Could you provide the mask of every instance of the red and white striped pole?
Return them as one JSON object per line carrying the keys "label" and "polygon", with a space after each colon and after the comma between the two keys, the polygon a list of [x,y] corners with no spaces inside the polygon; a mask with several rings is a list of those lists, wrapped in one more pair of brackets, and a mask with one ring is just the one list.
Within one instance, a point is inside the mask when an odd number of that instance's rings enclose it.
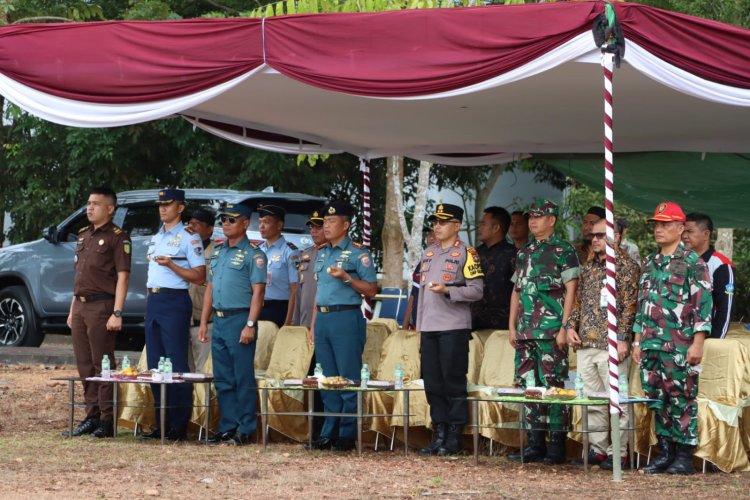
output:
{"label": "red and white striped pole", "polygon": [[[360,170],[363,176],[362,216],[363,222],[363,245],[369,250],[371,247],[371,195],[370,162],[360,158]],[[372,319],[373,315],[373,305],[371,297],[365,297],[365,307],[364,311],[366,319]]]}
{"label": "red and white striped pole", "polygon": [[613,473],[615,481],[621,481],[621,467],[620,418],[622,411],[620,404],[619,385],[619,358],[617,346],[616,273],[614,241],[614,202],[613,131],[613,87],[614,53],[602,51],[602,64],[604,76],[604,132],[606,232],[607,237],[606,256],[607,321],[608,325],[609,385],[609,391],[611,432],[613,453]]}

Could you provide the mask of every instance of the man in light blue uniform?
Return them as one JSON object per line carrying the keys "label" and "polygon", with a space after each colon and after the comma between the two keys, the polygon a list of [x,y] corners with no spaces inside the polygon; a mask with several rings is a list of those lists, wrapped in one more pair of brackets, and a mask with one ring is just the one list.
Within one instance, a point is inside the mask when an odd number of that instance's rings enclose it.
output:
{"label": "man in light blue uniform", "polygon": [[[148,369],[157,368],[160,357],[170,358],[174,372],[189,372],[188,355],[192,306],[188,291],[189,283],[202,284],[205,280],[205,263],[200,235],[190,233],[180,219],[185,208],[184,191],[177,189],[164,189],[159,192],[159,214],[163,225],[150,241],[147,256],[149,262],[147,282],[147,301],[145,323]],[[159,404],[160,400],[160,384],[152,384],[153,397],[157,405],[156,419],[157,427],[153,432],[141,436],[146,439],[156,439],[161,437],[160,425],[164,425],[167,439],[182,440],[186,437],[186,430],[192,406],[192,386],[188,384],[174,384],[168,388],[167,422],[160,422]]]}
{"label": "man in light blue uniform", "polygon": [[259,231],[265,240],[260,246],[267,256],[268,262],[268,267],[264,305],[259,319],[276,323],[279,327],[292,324],[298,279],[299,253],[297,247],[282,236],[286,212],[283,208],[273,205],[260,205],[257,209],[259,217]]}
{"label": "man in light blue uniform", "polygon": [[[324,234],[328,243],[319,250],[314,269],[317,285],[316,304],[310,334],[314,335],[315,355],[326,376],[340,376],[355,380],[359,378],[362,355],[366,338],[366,322],[361,310],[362,295],[373,297],[377,291],[376,274],[370,253],[360,244],[354,242],[347,236],[354,210],[348,203],[335,201],[330,203],[324,210]],[[356,432],[355,418],[351,417],[326,417],[320,436],[312,445],[312,449],[332,449],[336,451],[347,451],[353,449]],[[352,392],[322,391],[324,410],[331,413],[356,413],[356,395]]]}
{"label": "man in light blue uniform", "polygon": [[199,335],[200,342],[208,342],[208,322],[213,310],[214,322],[211,344],[214,380],[221,416],[218,434],[209,439],[210,444],[229,443],[239,445],[248,444],[256,428],[257,394],[255,388],[254,360],[257,335],[257,323],[263,303],[267,266],[266,256],[258,247],[249,241],[246,234],[252,212],[249,207],[239,204],[227,204],[220,217],[226,241],[216,245],[210,257]]}

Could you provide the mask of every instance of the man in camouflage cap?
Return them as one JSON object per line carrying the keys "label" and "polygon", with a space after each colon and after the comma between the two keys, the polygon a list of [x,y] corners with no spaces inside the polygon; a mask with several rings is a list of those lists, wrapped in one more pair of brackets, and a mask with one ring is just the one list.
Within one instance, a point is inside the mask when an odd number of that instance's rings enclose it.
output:
{"label": "man in camouflage cap", "polygon": [[[509,339],[516,351],[515,361],[516,381],[519,387],[563,387],[568,375],[567,331],[563,326],[569,319],[573,306],[579,273],[579,262],[576,251],[569,243],[558,238],[553,232],[559,211],[557,205],[553,201],[538,199],[529,209],[529,227],[534,239],[519,251],[512,280],[515,285],[511,299],[509,325]],[[510,455],[508,459],[549,464],[563,463],[565,456],[565,441],[569,407],[562,405],[527,405],[525,421],[532,430],[529,434],[529,443],[522,453]],[[548,451],[545,442],[546,433],[539,428],[546,424],[550,425],[550,446]]]}
{"label": "man in camouflage cap", "polygon": [[654,411],[656,432],[660,449],[659,457],[643,469],[645,473],[693,474],[692,452],[697,442],[697,405],[698,371],[696,367],[701,361],[705,337],[711,330],[712,297],[711,292],[711,279],[707,267],[698,254],[686,247],[681,240],[687,217],[676,203],[666,202],[658,205],[651,220],[655,222],[654,237],[660,248],[659,252],[648,256],[643,266],[639,285],[637,313],[633,330],[635,335],[632,356],[634,362],[640,363],[642,384],[646,397],[658,400],[648,406]]}

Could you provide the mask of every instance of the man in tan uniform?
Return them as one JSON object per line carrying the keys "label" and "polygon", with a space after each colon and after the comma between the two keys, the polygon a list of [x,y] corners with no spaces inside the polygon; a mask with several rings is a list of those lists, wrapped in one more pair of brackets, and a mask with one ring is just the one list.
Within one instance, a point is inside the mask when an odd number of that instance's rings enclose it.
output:
{"label": "man in tan uniform", "polygon": [[[188,291],[192,302],[192,325],[190,331],[190,349],[188,353],[188,362],[191,372],[202,371],[210,353],[210,344],[200,342],[198,336],[206,284],[200,284],[190,283]],[[208,266],[215,244],[211,239],[214,230],[215,214],[207,209],[199,208],[192,213],[187,226],[194,234],[198,234],[201,238],[206,265]],[[213,315],[211,314],[208,320],[208,335],[211,336]]]}
{"label": "man in tan uniform", "polygon": [[471,312],[469,303],[481,299],[483,295],[483,275],[479,257],[475,249],[467,246],[458,239],[463,213],[460,207],[447,204],[439,204],[435,213],[429,218],[433,225],[436,242],[427,248],[421,260],[420,273],[420,285],[422,289],[418,301],[417,330],[421,332],[421,359],[422,375],[434,429],[433,442],[427,447],[419,450],[422,455],[454,455],[460,451],[461,436],[468,417],[466,378],[468,367],[469,341],[471,337]]}
{"label": "man in tan uniform", "polygon": [[314,244],[301,251],[298,270],[298,280],[292,325],[310,328],[311,326],[317,288],[317,283],[314,276],[314,264],[317,259],[318,251],[326,242],[323,230],[323,215],[321,209],[313,212],[307,223]]}
{"label": "man in tan uniform", "polygon": [[[102,356],[108,355],[112,369],[116,368],[115,351],[115,334],[122,329],[122,312],[127,292],[131,263],[131,241],[128,235],[111,222],[116,208],[116,194],[110,188],[97,188],[92,190],[88,200],[86,213],[90,224],[79,231],[75,257],[75,271],[74,294],[67,323],[71,330],[74,350],[79,376],[83,378],[92,377],[102,372]],[[86,404],[86,417],[70,435],[75,436],[91,434],[98,438],[113,437],[113,384],[83,381],[84,397]]]}

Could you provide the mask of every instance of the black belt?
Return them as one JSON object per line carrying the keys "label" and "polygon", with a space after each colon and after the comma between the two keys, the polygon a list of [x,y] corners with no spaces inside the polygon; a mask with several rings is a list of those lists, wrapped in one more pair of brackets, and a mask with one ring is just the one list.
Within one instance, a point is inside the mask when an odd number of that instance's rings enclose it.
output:
{"label": "black belt", "polygon": [[333,305],[331,306],[317,306],[317,310],[323,313],[338,312],[357,309],[359,309],[362,307],[359,305]]}
{"label": "black belt", "polygon": [[108,294],[94,294],[96,295],[82,296],[75,296],[77,300],[83,303],[100,301],[109,300],[114,300],[114,295]]}
{"label": "black belt", "polygon": [[188,293],[188,289],[165,288],[153,287],[155,288],[148,288],[148,292],[154,294],[184,294]]}
{"label": "black belt", "polygon": [[[192,322],[192,326],[195,327],[199,327],[200,325],[200,320],[198,319],[193,319]],[[212,323],[211,319],[210,321],[209,319],[208,324]]]}
{"label": "black belt", "polygon": [[215,316],[222,318],[230,317],[244,312],[246,315],[249,311],[249,308],[235,308],[237,309],[215,310],[214,311]]}

